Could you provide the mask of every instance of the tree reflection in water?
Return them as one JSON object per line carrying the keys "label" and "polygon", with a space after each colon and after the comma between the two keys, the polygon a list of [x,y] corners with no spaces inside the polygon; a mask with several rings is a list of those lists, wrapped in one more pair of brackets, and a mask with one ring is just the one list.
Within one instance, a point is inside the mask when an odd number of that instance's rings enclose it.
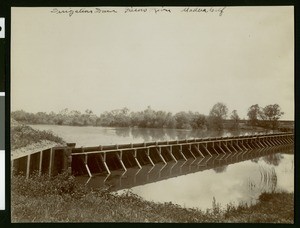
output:
{"label": "tree reflection in water", "polygon": [[257,163],[259,163],[257,162],[261,159],[259,158],[258,158],[251,159],[252,162]]}
{"label": "tree reflection in water", "polygon": [[167,140],[171,137],[169,136],[168,136],[165,129],[157,129],[147,128],[143,129],[135,128],[131,128],[131,134],[134,139],[137,138],[142,138],[144,142],[155,141],[160,141]]}
{"label": "tree reflection in water", "polygon": [[131,129],[129,128],[116,128],[115,131],[116,135],[120,137],[129,137],[131,132]]}
{"label": "tree reflection in water", "polygon": [[248,131],[237,130],[231,131],[221,130],[223,131],[208,130],[204,129],[204,130],[199,129],[197,130],[172,129],[167,129],[147,128],[113,128],[117,136],[122,137],[131,137],[134,139],[141,139],[141,142],[158,141],[176,140],[189,139],[197,138],[216,137],[236,136],[243,135],[252,134]]}
{"label": "tree reflection in water", "polygon": [[221,173],[225,171],[226,171],[226,170],[228,166],[229,165],[224,165],[226,166],[222,166],[214,168],[212,169],[217,173]]}
{"label": "tree reflection in water", "polygon": [[271,154],[267,156],[263,157],[263,159],[266,163],[271,165],[278,166],[280,162],[283,158],[283,155],[278,153],[276,154]]}

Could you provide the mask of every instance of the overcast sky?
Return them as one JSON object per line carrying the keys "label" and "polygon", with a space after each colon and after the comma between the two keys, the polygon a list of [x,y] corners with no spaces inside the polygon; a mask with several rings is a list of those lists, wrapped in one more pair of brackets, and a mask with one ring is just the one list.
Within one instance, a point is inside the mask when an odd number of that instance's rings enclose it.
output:
{"label": "overcast sky", "polygon": [[[224,102],[231,112],[234,108],[242,118],[246,117],[247,109],[254,104],[265,105],[278,103],[286,114],[282,118],[294,120],[294,36],[293,7],[226,7],[221,17],[219,12],[182,12],[183,8],[169,8],[171,12],[154,12],[152,8],[148,8],[147,12],[124,13],[125,8],[102,8],[106,9],[115,9],[119,13],[95,13],[96,8],[84,8],[94,13],[74,13],[71,17],[68,13],[59,13],[51,8],[12,8],[12,50],[11,93],[12,111],[20,109],[30,112],[42,111],[47,112],[53,111],[57,112],[65,108],[83,111],[89,108],[97,114],[114,109],[126,107],[133,111],[143,110],[149,105],[154,109],[174,112],[191,110],[206,114],[216,102]],[[56,8],[60,10],[80,9],[81,8]],[[218,6],[215,10],[222,9]]]}

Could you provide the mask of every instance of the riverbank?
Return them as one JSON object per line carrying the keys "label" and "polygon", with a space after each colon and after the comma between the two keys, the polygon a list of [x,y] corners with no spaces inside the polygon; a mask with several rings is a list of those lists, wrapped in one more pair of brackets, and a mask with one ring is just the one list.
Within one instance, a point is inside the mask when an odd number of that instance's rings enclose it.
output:
{"label": "riverbank", "polygon": [[43,150],[57,146],[65,145],[65,141],[62,138],[55,135],[49,131],[42,131],[34,129],[11,118],[11,159],[13,159]]}
{"label": "riverbank", "polygon": [[144,222],[155,222],[164,223],[168,222],[177,223],[277,223],[293,223],[294,217],[294,194],[285,192],[275,193],[265,193],[261,194],[257,204],[251,206],[243,205],[238,206],[228,205],[222,207],[216,202],[212,202],[212,208],[202,211],[197,209],[185,208],[171,203],[156,203],[144,200],[138,196],[128,192],[122,195],[113,194],[106,189],[90,189],[76,182],[74,177],[70,177],[66,174],[62,174],[50,179],[44,176],[40,177],[36,176],[26,180],[21,176],[15,176],[12,180],[12,199],[11,203],[12,213],[12,222]]}

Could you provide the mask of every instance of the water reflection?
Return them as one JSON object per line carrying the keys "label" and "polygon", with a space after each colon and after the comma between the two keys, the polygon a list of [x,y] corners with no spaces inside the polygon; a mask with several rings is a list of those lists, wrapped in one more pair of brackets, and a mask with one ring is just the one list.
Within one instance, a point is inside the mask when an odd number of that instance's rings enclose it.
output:
{"label": "water reflection", "polygon": [[143,139],[140,141],[146,141],[144,142],[150,141],[154,141],[167,140],[171,138],[173,134],[174,136],[175,134],[175,132],[164,130],[166,129],[141,129],[143,130],[136,128],[131,128],[127,130],[131,133],[131,134],[134,139],[139,139],[139,138]]}
{"label": "water reflection", "polygon": [[[213,196],[217,202],[224,206],[229,203],[237,204],[242,201],[251,204],[256,203],[259,195],[263,192],[273,192],[279,190],[285,190],[289,192],[293,192],[293,174],[294,172],[292,164],[294,159],[292,154],[281,154],[283,158],[278,166],[266,163],[265,156],[271,156],[274,154],[268,154],[266,151],[260,154],[263,155],[256,164],[248,160],[241,161],[224,166],[222,160],[214,159],[204,163],[205,167],[201,173],[200,170],[192,174],[194,167],[187,165],[181,167],[183,173],[189,173],[188,175],[182,176],[131,188],[132,192],[139,195],[147,200],[152,200],[158,202],[171,202],[188,207],[196,207],[204,210],[211,207]],[[209,167],[218,166],[217,170],[221,167],[222,172],[217,172]]]}
{"label": "water reflection", "polygon": [[[267,191],[272,191],[277,185],[275,181],[276,173],[274,167],[281,167],[280,165],[286,157],[283,153],[292,153],[293,149],[291,146],[281,146],[273,148],[254,150],[248,151],[244,153],[233,153],[226,155],[218,155],[211,157],[198,157],[195,159],[191,158],[186,161],[181,159],[177,162],[168,162],[167,164],[159,163],[154,166],[143,166],[142,169],[135,168],[131,168],[124,172],[121,170],[117,171],[113,171],[111,175],[106,175],[102,174],[88,180],[88,184],[94,187],[109,186],[112,191],[115,191],[142,185],[146,185],[150,183],[158,182],[172,178],[194,173],[198,173],[201,171],[210,171],[211,178],[214,179],[216,175],[219,176],[225,173],[226,177],[225,177],[229,182],[235,180],[226,174],[236,166],[240,166],[240,163],[246,162],[245,164],[245,169],[251,166],[253,170],[245,174],[249,175],[246,185],[251,187],[252,190],[257,189],[260,191],[270,189]],[[87,181],[87,178],[83,177],[78,177],[78,180]],[[274,157],[279,159],[275,159],[278,163],[273,164]],[[260,176],[254,176],[255,173]],[[260,180],[259,184],[256,180]]]}
{"label": "water reflection", "polygon": [[227,165],[225,166],[217,167],[213,169],[216,173],[221,173],[225,171],[226,171],[226,170],[228,166]]}
{"label": "water reflection", "polygon": [[191,130],[169,129],[153,129],[149,128],[145,129],[141,128],[124,128],[102,127],[90,127],[92,126],[84,127],[64,126],[50,125],[31,125],[34,129],[43,130],[50,130],[55,134],[61,137],[67,142],[76,143],[77,147],[85,146],[89,146],[108,145],[112,144],[135,143],[154,141],[179,140],[184,139],[202,138],[209,137],[229,136],[233,136],[255,134],[256,132],[250,130],[222,131],[200,130]]}
{"label": "water reflection", "polygon": [[130,131],[128,128],[116,128],[118,129],[113,129],[115,130],[115,134],[120,137],[129,137],[131,132]]}
{"label": "water reflection", "polygon": [[123,137],[130,137],[130,136],[134,139],[140,139],[145,142],[154,141],[177,140],[183,139],[202,138],[209,137],[232,136],[247,135],[256,133],[258,132],[254,132],[247,130],[239,130],[229,131],[225,130],[221,131],[205,130],[193,130],[171,129],[155,129],[147,128],[149,129],[137,128],[116,128],[116,135]]}
{"label": "water reflection", "polygon": [[277,166],[278,166],[281,160],[282,158],[283,160],[283,155],[281,154],[274,154],[264,157],[265,162],[272,165]]}
{"label": "water reflection", "polygon": [[105,186],[111,190],[120,193],[128,189],[147,200],[159,202],[172,202],[187,207],[196,207],[204,210],[211,207],[213,196],[217,202],[224,206],[229,203],[236,204],[241,201],[251,204],[256,203],[259,195],[263,192],[273,192],[279,190],[284,190],[289,192],[293,192],[294,186],[294,158],[292,145],[275,147],[248,151],[244,153],[232,153],[228,155],[218,155],[211,157],[197,157],[196,159],[180,160],[177,162],[159,163],[154,166],[143,166],[142,169],[135,168],[131,168],[124,172],[121,170],[117,171],[113,171],[111,175],[100,175],[89,179],[82,177],[78,177],[78,181],[87,182],[87,185],[97,188]]}

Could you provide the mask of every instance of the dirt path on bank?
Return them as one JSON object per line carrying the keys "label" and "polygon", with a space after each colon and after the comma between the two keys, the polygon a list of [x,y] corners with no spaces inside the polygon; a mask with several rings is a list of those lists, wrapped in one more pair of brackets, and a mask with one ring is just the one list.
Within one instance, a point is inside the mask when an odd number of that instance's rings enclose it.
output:
{"label": "dirt path on bank", "polygon": [[11,150],[11,160],[13,160],[17,158],[31,154],[44,150],[54,147],[58,146],[62,146],[62,145],[55,142],[54,142],[47,140],[43,140],[43,141],[36,143],[31,144],[25,147],[24,147],[17,149]]}

